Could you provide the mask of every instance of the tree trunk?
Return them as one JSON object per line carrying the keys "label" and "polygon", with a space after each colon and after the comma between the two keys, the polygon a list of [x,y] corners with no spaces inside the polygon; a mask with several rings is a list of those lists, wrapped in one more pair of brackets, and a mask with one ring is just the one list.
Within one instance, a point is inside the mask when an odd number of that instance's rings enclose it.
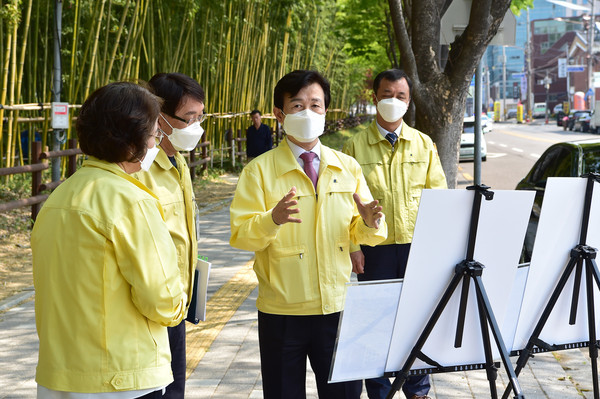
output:
{"label": "tree trunk", "polygon": [[[458,157],[466,99],[470,82],[488,44],[495,35],[510,5],[511,0],[472,0],[475,6],[471,8],[468,25],[463,33],[450,46],[447,61],[442,69],[439,62],[440,56],[440,21],[452,0],[388,0],[393,25],[397,41],[400,49],[402,66],[413,82],[412,99],[416,107],[416,128],[430,136],[436,144],[445,173],[449,188],[455,188],[457,180]],[[410,9],[410,13],[403,9],[403,4]]]}

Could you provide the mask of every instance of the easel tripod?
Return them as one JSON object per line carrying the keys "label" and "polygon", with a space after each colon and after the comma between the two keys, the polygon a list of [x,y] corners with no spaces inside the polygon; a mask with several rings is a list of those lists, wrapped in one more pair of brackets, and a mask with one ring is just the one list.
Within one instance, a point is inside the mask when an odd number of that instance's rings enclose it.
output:
{"label": "easel tripod", "polygon": [[[586,245],[594,182],[600,182],[600,174],[590,173],[583,176],[587,181],[580,235],[579,244],[571,250],[569,261],[562,274],[525,348],[520,353],[515,371],[517,376],[525,366],[530,357],[532,357],[536,346],[543,351],[553,351],[565,348],[546,343],[539,337],[563,290],[573,271],[575,271],[574,281],[570,312],[569,325],[575,325],[582,275],[585,271],[588,332],[589,355],[591,360],[594,398],[600,399],[600,392],[598,382],[598,344],[595,324],[594,283],[600,288],[600,277],[595,260],[598,249]],[[506,399],[508,395],[508,388],[502,398]]]}
{"label": "easel tripod", "polygon": [[458,318],[458,322],[454,347],[461,347],[464,327],[468,296],[471,281],[473,281],[476,291],[477,305],[486,362],[485,366],[492,399],[498,399],[496,385],[497,369],[494,363],[489,333],[490,328],[493,335],[503,363],[510,380],[509,385],[513,390],[517,399],[524,399],[515,373],[510,362],[508,353],[504,344],[481,277],[484,266],[473,259],[482,198],[493,200],[493,192],[488,191],[489,187],[481,185],[467,187],[467,189],[475,191],[470,223],[469,238],[466,259],[456,265],[454,276],[439,302],[401,370],[397,374],[386,399],[392,399],[408,378],[410,370],[417,358],[440,369],[444,368],[422,353],[422,349],[436,324],[462,280],[463,283]]}

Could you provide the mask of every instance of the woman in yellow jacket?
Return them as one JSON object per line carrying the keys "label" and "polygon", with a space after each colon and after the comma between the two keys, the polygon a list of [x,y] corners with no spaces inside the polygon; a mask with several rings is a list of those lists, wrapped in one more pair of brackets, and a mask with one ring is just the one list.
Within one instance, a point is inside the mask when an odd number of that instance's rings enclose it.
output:
{"label": "woman in yellow jacket", "polygon": [[177,265],[176,252],[164,220],[162,209],[155,195],[129,174],[148,167],[156,154],[157,120],[160,106],[156,98],[146,89],[130,83],[112,83],[94,92],[82,106],[77,122],[77,130],[81,148],[88,156],[80,170],[58,187],[45,203],[37,219],[31,237],[36,305],[36,323],[40,344],[36,380],[38,384],[38,398],[117,398],[160,397],[164,388],[172,381],[169,346],[166,326],[176,325],[183,319],[187,298],[182,288]]}

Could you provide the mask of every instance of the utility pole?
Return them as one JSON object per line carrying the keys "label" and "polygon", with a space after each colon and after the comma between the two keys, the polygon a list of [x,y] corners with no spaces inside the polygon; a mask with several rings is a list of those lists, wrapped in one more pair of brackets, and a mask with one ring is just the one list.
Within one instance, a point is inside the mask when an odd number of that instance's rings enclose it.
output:
{"label": "utility pole", "polygon": [[526,104],[527,120],[531,122],[532,114],[532,105],[533,99],[532,88],[533,76],[532,53],[532,41],[530,29],[530,24],[529,7],[526,10],[526,34],[527,38],[526,51],[527,73],[527,85]]}
{"label": "utility pole", "polygon": [[481,88],[482,74],[482,63],[480,62],[476,68],[475,79],[474,108],[474,120],[475,124],[474,129],[474,185],[481,185],[481,147],[482,135],[481,126],[482,104],[482,92]]}
{"label": "utility pole", "polygon": [[503,72],[502,89],[502,94],[503,104],[502,109],[501,116],[500,120],[505,120],[506,110],[506,59],[505,46],[502,46],[503,62],[503,69],[502,74]]}
{"label": "utility pole", "polygon": [[[53,91],[52,102],[60,102],[62,85],[61,72],[61,63],[60,54],[61,42],[62,20],[62,0],[55,0],[54,29],[54,51],[53,74]],[[52,181],[60,181],[60,169],[61,157],[52,159],[51,164],[51,173]],[[63,130],[53,129],[52,140],[52,151],[56,151],[60,150],[60,136]]]}
{"label": "utility pole", "polygon": [[589,109],[593,109],[595,102],[595,89],[593,81],[593,53],[595,26],[595,0],[591,0],[591,13],[588,31],[588,56],[587,60],[588,78],[588,88],[592,90],[592,94],[588,97],[589,99],[590,105]]}

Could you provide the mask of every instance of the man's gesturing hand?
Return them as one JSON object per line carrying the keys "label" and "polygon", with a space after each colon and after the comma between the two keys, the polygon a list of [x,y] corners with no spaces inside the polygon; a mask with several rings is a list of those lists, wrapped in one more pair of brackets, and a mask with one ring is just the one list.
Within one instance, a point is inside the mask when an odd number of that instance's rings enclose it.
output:
{"label": "man's gesturing hand", "polygon": [[301,223],[301,219],[291,217],[292,214],[300,213],[299,209],[295,208],[291,209],[292,206],[297,205],[297,201],[292,199],[296,194],[296,188],[294,185],[289,192],[284,196],[272,210],[272,219],[277,225],[281,225],[289,222],[296,223]]}
{"label": "man's gesturing hand", "polygon": [[379,228],[379,222],[383,215],[381,212],[382,207],[378,205],[378,200],[375,200],[367,204],[363,203],[357,193],[354,193],[353,196],[354,200],[357,204],[358,210],[364,221],[366,225],[372,228]]}

